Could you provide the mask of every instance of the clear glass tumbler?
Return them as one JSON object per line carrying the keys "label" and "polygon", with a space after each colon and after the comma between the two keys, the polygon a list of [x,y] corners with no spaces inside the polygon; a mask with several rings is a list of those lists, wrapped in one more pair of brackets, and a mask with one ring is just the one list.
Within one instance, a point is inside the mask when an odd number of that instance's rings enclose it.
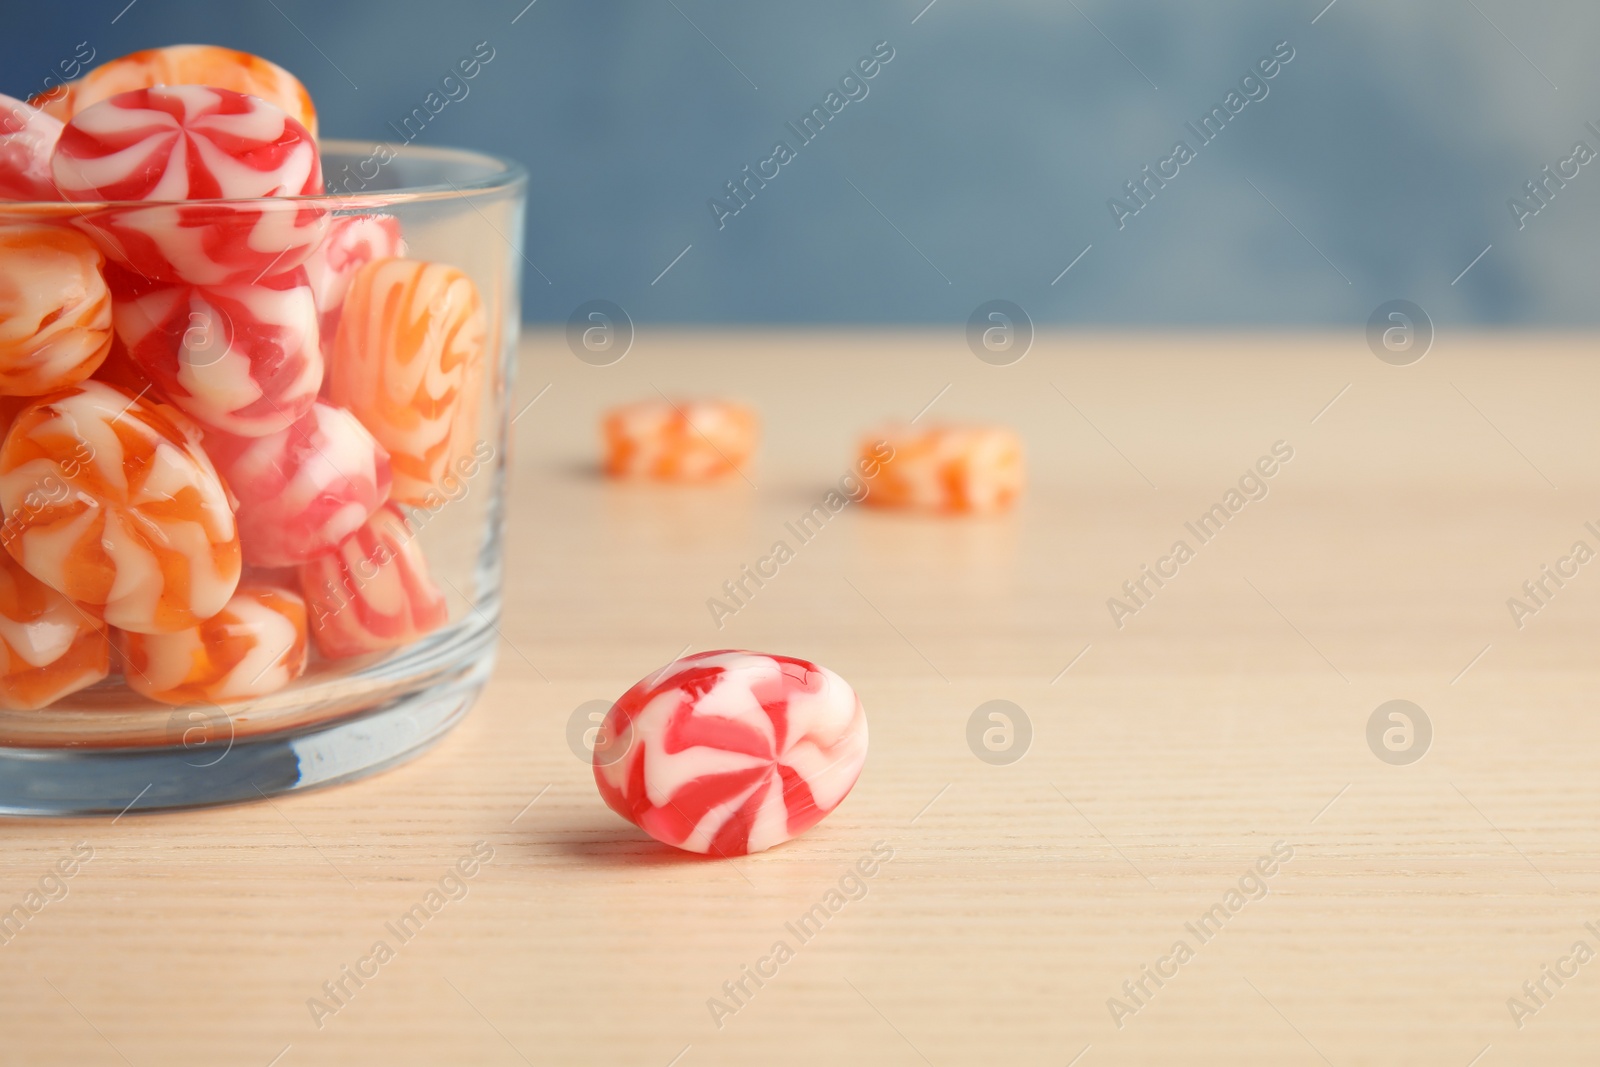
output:
{"label": "clear glass tumbler", "polygon": [[[98,204],[0,201],[0,227],[56,225],[103,238],[102,227],[125,234],[171,226],[155,239],[182,239],[181,229],[233,211],[254,211],[264,227],[333,229],[342,216],[380,216],[404,238],[403,258],[448,266],[470,278],[484,312],[481,368],[451,440],[447,468],[420,477],[394,456],[395,502],[403,476],[413,485],[396,510],[425,563],[433,612],[423,635],[381,651],[342,648],[335,659],[313,640],[304,674],[277,691],[236,701],[227,697],[146,699],[126,682],[137,665],[113,629],[108,677],[38,708],[0,707],[0,813],[53,815],[125,812],[230,803],[354,779],[399,763],[428,748],[464,716],[491,672],[500,607],[504,493],[512,379],[520,319],[519,290],[526,174],[516,163],[464,151],[326,141],[320,146],[328,196],[237,202]],[[246,548],[241,579],[302,591],[310,611],[343,612],[331,625],[343,628],[363,609],[393,593],[377,564],[354,566],[341,590],[305,565],[253,564]],[[221,372],[233,335],[216,338],[205,314],[185,334],[174,382]],[[318,295],[326,381],[342,372],[346,399],[364,389],[372,368],[339,365],[344,351]],[[150,382],[129,359],[119,304],[118,341],[97,375],[133,394]],[[7,619],[0,620],[0,669],[25,667]],[[370,405],[381,410],[394,390],[373,379]],[[8,421],[27,399],[0,397]],[[8,524],[21,528],[28,518],[7,513]],[[163,403],[160,382],[145,398]],[[253,640],[247,621],[234,637]],[[81,605],[84,619],[97,614],[94,605]],[[16,535],[0,526],[0,541]]]}

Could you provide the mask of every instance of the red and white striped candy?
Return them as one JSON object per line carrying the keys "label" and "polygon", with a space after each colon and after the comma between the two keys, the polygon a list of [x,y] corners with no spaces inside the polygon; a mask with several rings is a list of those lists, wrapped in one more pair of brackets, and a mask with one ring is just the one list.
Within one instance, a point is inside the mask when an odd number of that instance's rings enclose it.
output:
{"label": "red and white striped candy", "polygon": [[[111,97],[78,113],[63,129],[52,159],[52,173],[62,198],[74,201],[175,201],[309,196],[324,192],[317,143],[303,126],[277,107],[256,97],[194,84],[134,90]],[[81,222],[110,258],[147,278],[210,285],[247,282],[300,265],[311,255],[327,230],[327,210],[312,203],[200,204],[104,209]]]}
{"label": "red and white striped candy", "polygon": [[320,316],[322,345],[325,356],[331,356],[343,303],[355,271],[371,261],[404,256],[405,245],[398,218],[386,215],[337,216],[331,220],[326,238],[306,262],[305,267]]}
{"label": "red and white striped candy", "polygon": [[227,484],[239,500],[237,517],[245,562],[256,566],[279,567],[296,565],[332,551],[366,522],[388,495],[392,479],[387,453],[349,411],[318,401],[306,416],[287,429],[261,438],[239,438],[221,434],[208,434],[208,448]]}
{"label": "red and white striped candy", "polygon": [[837,806],[856,782],[867,754],[867,728],[863,709],[852,688],[833,672],[801,659],[737,651],[714,651],[681,659],[635,685],[612,706],[600,730],[605,741],[594,749],[594,775],[606,805],[656,839],[686,851],[731,856],[761,851],[802,834]]}
{"label": "red and white striped candy", "polygon": [[116,644],[124,660],[124,677],[129,687],[150,699],[169,704],[237,702],[267,695],[289,684],[303,673],[307,658],[306,612],[302,597],[288,590],[258,583],[242,583],[222,611],[191,628],[173,633],[151,635],[117,631]]}
{"label": "red and white striped candy", "polygon": [[336,551],[300,566],[301,588],[307,602],[312,633],[319,651],[328,658],[339,658],[380,651],[411,642],[446,623],[449,613],[442,594],[429,576],[425,560],[400,509],[392,503],[382,506],[357,532],[344,540]]}
{"label": "red and white striped candy", "polygon": [[51,157],[62,130],[62,121],[11,97],[0,94],[0,200],[59,200],[51,170]]}
{"label": "red and white striped candy", "polygon": [[308,414],[321,388],[323,372],[316,307],[303,271],[295,270],[254,284],[205,287],[184,284],[128,285],[125,275],[113,275],[115,329],[132,359],[176,406],[208,426],[239,436],[263,436],[284,430]]}

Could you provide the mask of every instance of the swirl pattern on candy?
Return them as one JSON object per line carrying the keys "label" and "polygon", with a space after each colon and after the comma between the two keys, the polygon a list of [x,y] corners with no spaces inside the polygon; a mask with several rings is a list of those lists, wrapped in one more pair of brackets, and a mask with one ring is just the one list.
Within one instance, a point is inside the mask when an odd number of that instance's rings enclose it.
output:
{"label": "swirl pattern on candy", "polygon": [[370,261],[404,256],[404,244],[398,218],[386,215],[337,216],[332,220],[325,240],[304,264],[320,316],[321,337],[324,354],[331,357],[344,300],[355,272]]}
{"label": "swirl pattern on candy", "polygon": [[602,428],[605,446],[604,471],[613,477],[640,477],[668,481],[697,481],[717,478],[742,470],[756,449],[759,424],[754,412],[744,406],[721,400],[669,401],[662,399],[642,401],[616,408],[606,414]]}
{"label": "swirl pattern on candy", "polygon": [[28,574],[9,554],[0,552],[0,707],[15,710],[35,710],[106,678],[109,672],[110,646],[104,625],[60,593]]}
{"label": "swirl pattern on candy", "polygon": [[425,560],[404,515],[395,504],[385,504],[334,552],[300,566],[301,588],[307,602],[312,633],[318,650],[327,658],[341,658],[385,650],[411,642],[446,623],[449,611],[442,594],[429,575]]}
{"label": "swirl pattern on candy", "polygon": [[[199,429],[175,409],[138,398],[118,388],[92,380],[31,404],[17,416],[0,447],[0,502],[10,534],[3,545],[29,573],[79,603],[103,606],[104,620],[119,628],[148,634],[186,629],[220,611],[234,592],[241,573],[241,552],[229,495],[201,446]],[[59,484],[63,492],[39,502],[40,492]]]}
{"label": "swirl pattern on candy", "polygon": [[420,503],[473,447],[476,430],[478,395],[482,387],[486,325],[482,302],[475,285],[464,273],[448,265],[393,258],[367,264],[355,272],[345,299],[329,375],[329,399],[352,410],[389,453],[393,470],[393,498],[403,503]]}
{"label": "swirl pattern on candy", "polygon": [[102,273],[103,258],[94,245],[77,230],[30,223],[0,226],[0,395],[39,395],[72,385],[90,376],[104,360],[111,346],[111,298]]}
{"label": "swirl pattern on candy", "polygon": [[104,63],[73,82],[38,97],[33,102],[63,122],[94,104],[127,91],[171,85],[198,85],[216,87],[261,98],[279,107],[315,135],[317,131],[317,117],[311,98],[300,81],[283,68],[259,56],[211,45],[174,45],[135,52]]}
{"label": "swirl pattern on candy", "polygon": [[[267,101],[227,90],[193,85],[177,85],[130,91],[106,99],[76,114],[62,131],[50,166],[61,197],[74,201],[170,201],[307,196],[323,192],[320,160],[314,139],[301,124]],[[307,202],[265,202],[253,204],[165,204],[143,208],[107,208],[94,211],[78,222],[111,259],[148,279],[215,285],[248,282],[301,265],[312,254],[328,229],[327,209]]]}
{"label": "swirl pattern on candy", "polygon": [[114,314],[115,327],[130,356],[176,406],[204,424],[238,436],[263,436],[284,430],[310,412],[322,384],[324,366],[318,339],[318,318],[312,292],[299,269],[251,285],[201,286],[126,283],[119,274],[112,275],[117,297]]}
{"label": "swirl pattern on candy", "polygon": [[731,856],[761,851],[800,835],[837,807],[856,782],[867,755],[867,728],[863,708],[850,686],[830,670],[790,657],[727,650],[701,653],[681,659],[635,685],[613,705],[601,727],[603,742],[594,749],[594,775],[606,805],[658,840],[686,851]]}
{"label": "swirl pattern on candy", "polygon": [[220,472],[240,502],[236,514],[245,562],[272,568],[295,565],[332,551],[363,525],[389,494],[391,478],[388,454],[349,411],[319,402],[298,423],[277,433],[261,438],[236,438],[214,432],[206,440]]}
{"label": "swirl pattern on candy", "polygon": [[59,200],[51,169],[51,157],[62,129],[61,120],[0,93],[0,200]]}
{"label": "swirl pattern on candy", "polygon": [[297,593],[267,585],[248,582],[241,584],[221,612],[191,628],[167,634],[142,634],[118,631],[114,639],[125,661],[124,676],[129,687],[150,699],[169,704],[237,702],[267,695],[289,684],[303,673],[307,658],[306,604]]}
{"label": "swirl pattern on candy", "polygon": [[[921,509],[951,513],[983,513],[1004,510],[1018,498],[1024,483],[1023,447],[1015,432],[1002,427],[949,425],[921,427],[895,427],[862,441],[859,452],[863,463],[871,462],[880,469],[864,502],[873,506]],[[880,450],[887,444],[890,455],[882,460]]]}

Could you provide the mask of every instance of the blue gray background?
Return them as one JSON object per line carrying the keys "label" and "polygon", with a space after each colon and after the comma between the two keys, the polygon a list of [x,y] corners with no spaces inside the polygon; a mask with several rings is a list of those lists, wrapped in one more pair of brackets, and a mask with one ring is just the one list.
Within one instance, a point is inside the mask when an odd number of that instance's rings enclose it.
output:
{"label": "blue gray background", "polygon": [[[1522,0],[1311,0],[980,0],[554,0],[334,2],[310,0],[96,0],[51,4],[6,2],[10,31],[0,38],[0,91],[25,96],[85,39],[101,59],[166,42],[209,41],[261,53],[297,72],[314,94],[327,136],[382,138],[482,41],[496,57],[418,140],[516,156],[531,170],[527,247],[526,319],[562,322],[584,300],[612,299],[642,322],[961,323],[985,299],[1013,299],[1039,322],[1120,325],[1359,325],[1385,299],[1412,298],[1442,323],[1575,326],[1600,322],[1593,293],[1600,222],[1600,161],[1583,168],[1520,232],[1506,201],[1583,139],[1600,151],[1600,63],[1600,5]],[[1286,39],[1296,56],[1253,102],[1120,232],[1106,201],[1170,148],[1261,56]],[[896,51],[863,100],[851,104],[721,231],[706,202],[778,140],[881,40]]]}

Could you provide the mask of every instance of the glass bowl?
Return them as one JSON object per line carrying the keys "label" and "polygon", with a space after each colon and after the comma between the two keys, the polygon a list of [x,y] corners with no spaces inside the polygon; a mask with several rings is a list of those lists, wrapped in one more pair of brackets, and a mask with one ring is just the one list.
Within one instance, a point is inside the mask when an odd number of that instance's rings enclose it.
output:
{"label": "glass bowl", "polygon": [[[383,214],[398,220],[408,258],[450,265],[470,277],[482,299],[486,330],[471,463],[460,465],[434,497],[403,508],[448,612],[446,623],[402,647],[351,658],[326,659],[312,649],[304,675],[275,693],[236,703],[196,702],[175,706],[145,699],[124,684],[120,672],[128,663],[113,648],[110,677],[37,710],[0,710],[0,813],[47,815],[119,813],[231,803],[350,780],[393,766],[426,750],[466,714],[492,669],[500,608],[504,493],[511,385],[520,320],[519,293],[526,174],[516,163],[465,151],[326,140],[320,146],[328,195],[238,202],[194,201],[169,205],[0,201],[0,223],[53,222],[82,227],[119,211],[242,209],[308,217]],[[293,582],[293,572],[254,571],[247,561],[244,576]]]}

